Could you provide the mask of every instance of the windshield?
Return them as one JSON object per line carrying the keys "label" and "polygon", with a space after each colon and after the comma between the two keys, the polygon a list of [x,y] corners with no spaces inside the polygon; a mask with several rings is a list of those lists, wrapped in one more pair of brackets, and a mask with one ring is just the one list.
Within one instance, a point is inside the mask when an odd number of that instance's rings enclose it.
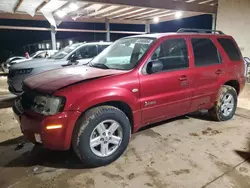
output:
{"label": "windshield", "polygon": [[149,48],[152,43],[153,43],[155,39],[142,37],[132,37],[130,38],[124,38],[119,40],[107,48],[90,62],[90,66],[106,69],[114,69],[125,70],[129,70],[135,67],[139,61]]}
{"label": "windshield", "polygon": [[69,54],[81,45],[81,43],[75,43],[77,44],[73,44],[66,47],[62,49],[50,57],[49,59],[61,59],[68,55]]}

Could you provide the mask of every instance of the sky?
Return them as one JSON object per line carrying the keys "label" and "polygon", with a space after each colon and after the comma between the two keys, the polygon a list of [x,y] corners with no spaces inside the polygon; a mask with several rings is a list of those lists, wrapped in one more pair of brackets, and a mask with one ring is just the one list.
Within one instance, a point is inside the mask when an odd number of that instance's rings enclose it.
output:
{"label": "sky", "polygon": [[[44,40],[50,40],[50,31],[33,31],[11,30],[0,30],[0,58],[1,62],[5,57],[7,52],[11,51],[14,54],[19,55],[23,53],[22,46],[29,44],[34,43],[40,42]],[[198,16],[160,23],[151,25],[151,33],[162,32],[176,32],[180,28],[189,28],[212,29],[212,15],[202,15]],[[56,37],[58,39],[74,39],[78,41],[96,41],[105,40],[106,35],[103,33],[86,33],[64,32],[57,32]],[[20,20],[16,20],[0,19],[0,25],[23,26],[44,27],[49,28],[50,26],[47,21],[38,21]],[[105,30],[105,24],[101,23],[91,23],[69,22],[62,22],[58,28],[86,29]],[[111,24],[110,27],[111,30],[137,31],[145,31],[145,26],[143,25],[116,24]],[[114,41],[122,37],[127,36],[120,34],[111,34],[111,41]]]}

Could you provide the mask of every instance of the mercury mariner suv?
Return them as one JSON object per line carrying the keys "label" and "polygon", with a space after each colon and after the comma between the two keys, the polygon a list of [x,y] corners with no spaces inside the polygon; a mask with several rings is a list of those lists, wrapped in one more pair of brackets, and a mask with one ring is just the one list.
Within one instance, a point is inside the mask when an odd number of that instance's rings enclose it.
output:
{"label": "mercury mariner suv", "polygon": [[131,132],[136,132],[141,128],[150,124],[203,109],[207,109],[212,117],[218,121],[225,121],[230,119],[234,116],[237,105],[237,99],[245,84],[245,70],[244,61],[238,46],[233,38],[218,31],[194,30],[182,29],[175,33],[148,34],[123,38],[118,40],[93,59],[88,65],[74,67],[66,67],[42,73],[26,79],[23,86],[24,93],[15,102],[13,109],[21,126],[21,130],[28,141],[41,144],[46,148],[57,150],[67,150],[72,147],[77,155],[86,165],[93,166],[107,165],[120,157],[127,147],[130,139]]}

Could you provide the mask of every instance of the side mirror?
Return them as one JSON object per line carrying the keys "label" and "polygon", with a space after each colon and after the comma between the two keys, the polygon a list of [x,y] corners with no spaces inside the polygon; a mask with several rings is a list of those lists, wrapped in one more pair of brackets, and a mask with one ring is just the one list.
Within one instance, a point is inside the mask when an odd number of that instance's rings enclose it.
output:
{"label": "side mirror", "polygon": [[81,54],[77,53],[73,53],[75,54],[72,54],[71,58],[71,62],[72,60],[73,62],[78,60],[82,59],[82,58]]}
{"label": "side mirror", "polygon": [[75,64],[73,65],[78,64],[78,61],[76,61],[82,58],[80,57],[75,54],[73,54],[70,59],[68,63],[70,65],[71,65]]}
{"label": "side mirror", "polygon": [[75,55],[77,54],[73,54],[70,60],[72,62],[76,62],[78,59],[79,58]]}
{"label": "side mirror", "polygon": [[149,62],[147,66],[147,73],[150,74],[162,71],[163,69],[163,63],[159,60],[155,60],[150,62]]}

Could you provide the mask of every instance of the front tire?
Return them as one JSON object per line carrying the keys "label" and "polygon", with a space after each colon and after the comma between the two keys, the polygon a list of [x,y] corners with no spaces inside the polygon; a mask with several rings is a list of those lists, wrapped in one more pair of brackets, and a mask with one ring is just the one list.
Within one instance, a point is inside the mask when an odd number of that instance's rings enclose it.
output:
{"label": "front tire", "polygon": [[73,136],[72,141],[73,148],[78,157],[89,167],[94,167],[103,166],[111,163],[120,157],[126,149],[128,145],[131,133],[131,129],[130,122],[126,115],[120,110],[112,106],[101,106],[90,109],[84,115],[80,117],[76,124],[76,126],[72,136]]}
{"label": "front tire", "polygon": [[232,119],[235,114],[235,110],[236,112],[238,98],[236,90],[232,87],[227,85],[223,85],[218,93],[216,101],[212,109],[209,110],[209,113],[212,118],[217,121],[226,121]]}

